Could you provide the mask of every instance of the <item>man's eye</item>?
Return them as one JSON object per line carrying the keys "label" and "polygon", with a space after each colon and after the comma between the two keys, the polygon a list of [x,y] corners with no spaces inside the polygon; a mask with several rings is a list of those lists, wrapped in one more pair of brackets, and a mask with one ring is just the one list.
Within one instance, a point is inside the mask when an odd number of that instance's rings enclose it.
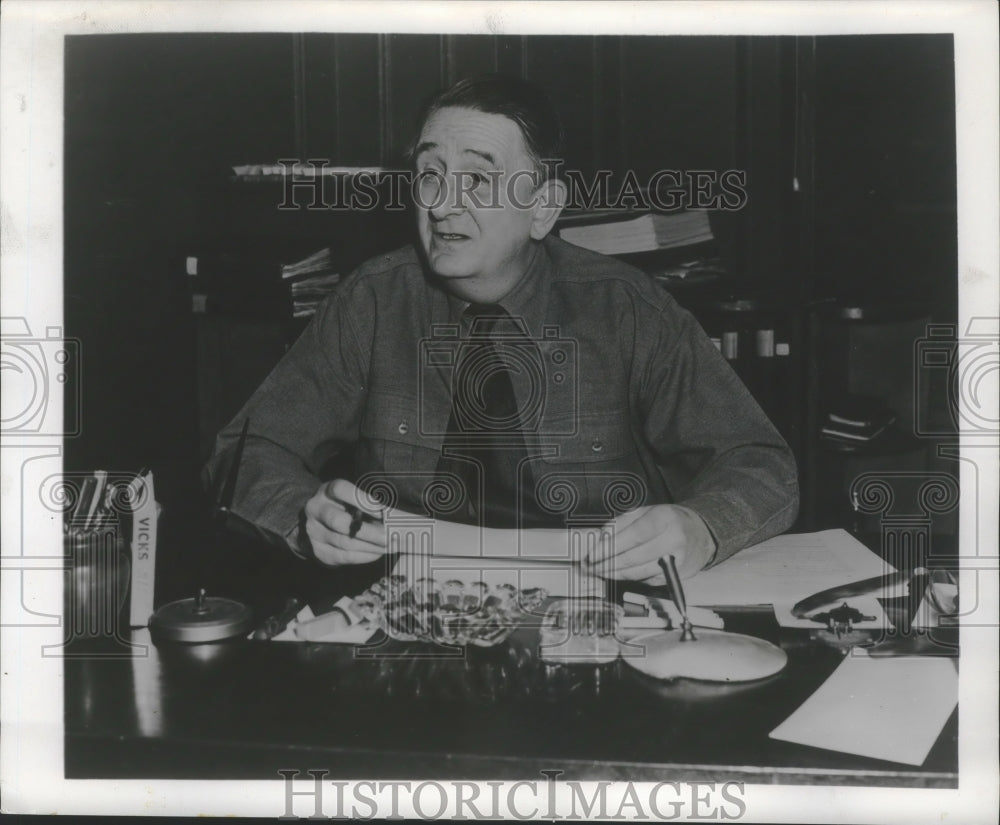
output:
{"label": "man's eye", "polygon": [[444,178],[443,174],[439,171],[434,169],[425,169],[419,171],[417,180],[420,191],[429,192],[436,191],[441,188]]}

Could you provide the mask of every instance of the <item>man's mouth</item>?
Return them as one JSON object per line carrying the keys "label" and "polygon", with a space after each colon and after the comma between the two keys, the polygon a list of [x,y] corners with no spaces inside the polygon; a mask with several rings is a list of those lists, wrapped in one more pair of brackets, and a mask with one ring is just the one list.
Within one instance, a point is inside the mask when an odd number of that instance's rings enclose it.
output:
{"label": "man's mouth", "polygon": [[434,235],[438,239],[451,242],[468,240],[469,236],[459,233],[455,233],[435,232]]}

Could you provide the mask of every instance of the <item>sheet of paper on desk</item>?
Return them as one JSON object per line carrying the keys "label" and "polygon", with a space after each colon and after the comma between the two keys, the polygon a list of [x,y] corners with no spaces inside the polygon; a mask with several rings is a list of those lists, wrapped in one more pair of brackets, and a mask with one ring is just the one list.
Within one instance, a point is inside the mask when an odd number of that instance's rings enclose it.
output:
{"label": "sheet of paper on desk", "polygon": [[[823,589],[892,572],[894,569],[844,530],[835,529],[809,534],[786,534],[745,549],[718,565],[700,573],[684,583],[688,603],[705,606],[731,605],[740,606],[763,604],[774,605],[776,617],[782,626],[817,627],[816,623],[793,618],[789,611],[796,602]],[[875,615],[875,620],[858,626],[883,627],[884,613],[873,596],[848,601],[868,615]]]}
{"label": "sheet of paper on desk", "polygon": [[871,658],[856,649],[811,697],[769,735],[774,739],[917,766],[922,764],[957,703],[958,676],[953,661],[946,657],[903,657]]}

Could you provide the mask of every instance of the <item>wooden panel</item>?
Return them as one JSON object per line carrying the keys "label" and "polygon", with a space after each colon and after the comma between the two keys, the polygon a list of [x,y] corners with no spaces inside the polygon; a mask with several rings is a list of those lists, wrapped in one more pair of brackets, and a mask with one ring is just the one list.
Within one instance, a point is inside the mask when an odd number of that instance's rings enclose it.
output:
{"label": "wooden panel", "polygon": [[516,76],[524,76],[524,66],[522,57],[524,45],[523,41],[527,38],[514,36],[500,36],[495,38],[496,60],[496,70],[501,73]]}
{"label": "wooden panel", "polygon": [[445,53],[446,83],[450,85],[463,78],[482,73],[492,73],[497,71],[497,61],[496,38],[492,36],[480,35],[450,35],[445,38]]}
{"label": "wooden panel", "polygon": [[872,294],[876,284],[890,300],[898,295],[919,294],[956,305],[956,257],[954,79],[953,41],[951,35],[873,35],[864,37],[817,37],[816,68],[816,224],[816,254],[819,288],[827,293]]}
{"label": "wooden panel", "polygon": [[542,85],[552,98],[563,120],[567,135],[566,160],[568,168],[592,169],[595,155],[594,79],[595,75],[594,38],[585,36],[533,36],[525,39],[524,63],[527,78]]}
{"label": "wooden panel", "polygon": [[339,143],[338,116],[339,105],[337,36],[330,34],[307,34],[302,36],[303,46],[303,89],[301,93],[304,102],[305,116],[303,142],[307,158],[328,159],[334,165],[342,163]]}
{"label": "wooden panel", "polygon": [[736,37],[650,37],[630,36],[622,39],[622,116],[623,164],[645,178],[658,169],[726,169],[731,164],[734,152],[734,115],[738,91],[735,70]]}
{"label": "wooden panel", "polygon": [[[791,46],[791,38],[755,37],[742,41],[740,50],[745,58],[745,71],[741,72],[744,88],[745,114],[736,121],[736,127],[744,133],[736,143],[736,167],[746,172],[748,200],[742,212],[743,274],[754,283],[754,288],[778,292],[782,291],[786,274],[786,263],[783,253],[783,216],[794,214],[792,183],[795,158],[786,148],[794,142],[793,124],[785,122],[785,109],[782,104],[782,48]],[[791,286],[805,285],[807,279],[795,277]]]}
{"label": "wooden panel", "polygon": [[621,37],[600,36],[594,38],[594,78],[593,93],[594,169],[618,170],[624,152],[621,125],[621,109],[622,103],[620,94],[621,74]]}
{"label": "wooden panel", "polygon": [[442,47],[441,38],[435,35],[404,35],[395,34],[385,36],[384,70],[387,78],[387,101],[383,110],[387,118],[385,129],[388,141],[386,154],[390,165],[402,164],[405,150],[415,136],[414,132],[419,111],[433,93],[444,85],[442,70]]}
{"label": "wooden panel", "polygon": [[372,34],[337,34],[333,40],[335,84],[333,105],[328,109],[310,107],[309,118],[317,134],[323,134],[328,117],[333,121],[332,128],[337,152],[336,163],[344,165],[371,165],[383,162],[384,155],[381,137],[381,119],[379,36]]}

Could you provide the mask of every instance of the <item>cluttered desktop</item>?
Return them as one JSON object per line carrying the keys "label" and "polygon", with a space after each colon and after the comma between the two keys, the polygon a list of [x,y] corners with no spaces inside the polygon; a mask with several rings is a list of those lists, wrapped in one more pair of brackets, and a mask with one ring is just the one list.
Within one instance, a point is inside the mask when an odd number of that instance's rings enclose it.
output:
{"label": "cluttered desktop", "polygon": [[[957,587],[942,571],[895,569],[844,529],[780,535],[682,581],[671,558],[661,560],[667,586],[595,581],[580,572],[579,549],[602,539],[593,525],[567,529],[564,550],[527,558],[502,542],[480,545],[494,556],[470,554],[467,532],[433,534],[430,523],[405,516],[385,518],[394,552],[384,565],[369,565],[368,585],[341,582],[347,593],[275,578],[266,596],[197,587],[190,596],[165,602],[156,595],[157,515],[153,473],[126,478],[87,477],[65,528],[75,562],[66,579],[66,777],[274,778],[278,769],[327,769],[341,777],[533,778],[555,764],[568,778],[722,780],[799,784],[955,787],[957,782]],[[252,547],[224,527],[230,478],[213,505],[213,541],[228,541],[252,559]]]}

